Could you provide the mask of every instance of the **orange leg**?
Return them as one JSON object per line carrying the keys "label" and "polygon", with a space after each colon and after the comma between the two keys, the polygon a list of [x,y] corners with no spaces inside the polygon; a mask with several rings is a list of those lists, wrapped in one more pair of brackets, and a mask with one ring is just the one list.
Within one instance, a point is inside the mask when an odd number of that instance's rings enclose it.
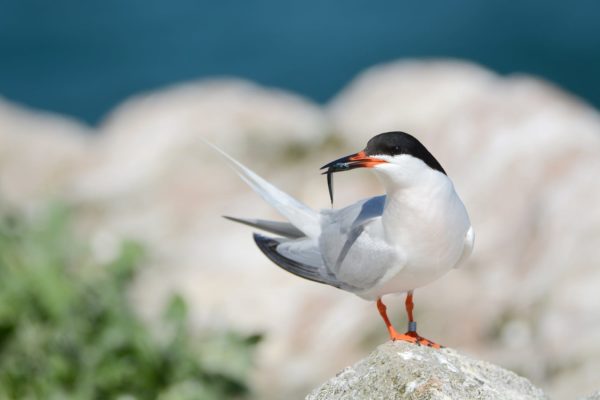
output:
{"label": "orange leg", "polygon": [[394,341],[401,340],[413,343],[417,343],[417,339],[408,335],[398,333],[393,326],[388,318],[385,304],[381,300],[381,298],[377,298],[377,307],[380,314],[385,323],[389,333],[390,339]]}
{"label": "orange leg", "polygon": [[387,328],[390,335],[390,339],[394,341],[401,340],[420,345],[424,345],[435,348],[441,348],[442,346],[418,335],[416,331],[416,323],[413,318],[413,311],[414,305],[412,299],[412,291],[408,292],[405,304],[409,320],[409,329],[404,335],[397,332],[391,323],[387,315],[386,306],[381,300],[381,298],[377,299],[377,308]]}
{"label": "orange leg", "polygon": [[424,338],[417,333],[417,326],[416,322],[413,317],[413,311],[414,307],[413,298],[413,291],[408,291],[405,302],[405,306],[409,322],[408,323],[408,330],[405,335],[415,338],[417,342],[417,344],[424,345],[435,348],[439,348],[444,347],[428,339]]}
{"label": "orange leg", "polygon": [[407,294],[405,302],[405,306],[407,314],[409,319],[409,323],[414,322],[413,315],[413,310],[414,306],[413,299],[413,292],[409,291]]}

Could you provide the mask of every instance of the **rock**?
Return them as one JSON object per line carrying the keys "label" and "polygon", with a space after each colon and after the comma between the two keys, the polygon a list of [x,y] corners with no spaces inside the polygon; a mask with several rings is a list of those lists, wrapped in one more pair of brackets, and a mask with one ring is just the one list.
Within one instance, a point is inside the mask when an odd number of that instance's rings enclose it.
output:
{"label": "rock", "polygon": [[580,398],[580,400],[600,400],[600,390],[598,391],[597,391],[588,396]]}
{"label": "rock", "polygon": [[2,200],[2,207],[6,206],[10,209],[18,209],[30,212],[46,204],[49,199],[64,196],[70,183],[86,163],[91,151],[91,129],[75,119],[47,112],[42,112],[21,106],[0,97],[0,196]]}
{"label": "rock", "polygon": [[542,390],[535,387],[528,380],[500,367],[490,363],[470,358],[450,349],[437,350],[427,347],[401,342],[389,342],[380,346],[366,358],[344,370],[307,396],[306,400],[343,399],[492,399],[498,400],[505,399],[515,400],[522,399],[548,399]]}

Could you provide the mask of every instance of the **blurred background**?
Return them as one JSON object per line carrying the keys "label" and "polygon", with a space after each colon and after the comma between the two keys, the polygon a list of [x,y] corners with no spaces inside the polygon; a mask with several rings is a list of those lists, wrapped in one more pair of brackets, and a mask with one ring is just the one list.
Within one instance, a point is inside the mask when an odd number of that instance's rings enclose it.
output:
{"label": "blurred background", "polygon": [[[371,135],[400,129],[414,134],[435,154],[454,181],[469,210],[477,238],[475,251],[467,265],[414,294],[419,325],[426,337],[523,374],[555,398],[570,399],[598,389],[600,317],[600,188],[596,179],[600,168],[600,47],[599,2],[544,2],[461,1],[428,3],[347,1],[342,4],[312,1],[289,5],[271,0],[248,2],[143,1],[87,3],[72,1],[0,0],[0,398],[78,398],[127,396],[164,399],[299,398],[344,367],[360,359],[388,337],[374,305],[337,290],[298,279],[277,269],[254,247],[250,229],[223,221],[221,215],[279,218],[201,142],[200,137],[212,141],[268,179],[314,208],[328,208],[327,188],[317,168],[334,158],[362,148]],[[381,191],[368,172],[336,178],[337,207]],[[405,325],[402,297],[387,299],[396,325]]]}

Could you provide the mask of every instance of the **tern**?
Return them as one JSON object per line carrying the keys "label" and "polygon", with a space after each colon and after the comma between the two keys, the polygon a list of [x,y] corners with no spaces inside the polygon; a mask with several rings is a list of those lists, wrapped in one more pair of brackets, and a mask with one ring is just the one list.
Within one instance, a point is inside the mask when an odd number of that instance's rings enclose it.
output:
{"label": "tern", "polygon": [[[333,161],[323,166],[328,179],[329,192],[333,204],[332,174],[359,168],[371,169],[385,188],[385,194],[361,200],[345,208],[314,210],[274,186],[219,149],[242,179],[282,216],[286,218],[288,222],[229,217],[225,218],[274,234],[270,236],[254,233],[254,240],[259,249],[275,264],[294,275],[353,293],[364,299],[374,301],[392,340],[400,340],[436,348],[440,345],[419,335],[413,315],[413,291],[436,280],[454,268],[462,264],[472,251],[475,236],[466,209],[457,193],[452,182],[440,164],[418,139],[405,132],[387,132],[372,137],[362,151]],[[399,333],[390,322],[382,296],[396,293],[406,293],[405,305],[408,318],[408,330],[403,334]]]}

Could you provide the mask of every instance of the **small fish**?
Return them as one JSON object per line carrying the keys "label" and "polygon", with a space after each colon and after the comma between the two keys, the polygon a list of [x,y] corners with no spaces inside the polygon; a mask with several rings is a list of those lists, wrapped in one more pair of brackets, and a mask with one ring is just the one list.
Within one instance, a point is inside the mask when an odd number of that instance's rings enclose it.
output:
{"label": "small fish", "polygon": [[333,197],[333,172],[332,168],[329,168],[327,172],[327,181],[331,205],[333,207],[334,198]]}
{"label": "small fish", "polygon": [[333,173],[346,170],[351,169],[352,163],[340,161],[346,158],[343,158],[330,163],[320,168],[323,169],[327,168],[327,171],[323,172],[322,171],[322,175],[327,175],[327,181],[329,194],[332,207],[333,207],[334,198],[333,195]]}

